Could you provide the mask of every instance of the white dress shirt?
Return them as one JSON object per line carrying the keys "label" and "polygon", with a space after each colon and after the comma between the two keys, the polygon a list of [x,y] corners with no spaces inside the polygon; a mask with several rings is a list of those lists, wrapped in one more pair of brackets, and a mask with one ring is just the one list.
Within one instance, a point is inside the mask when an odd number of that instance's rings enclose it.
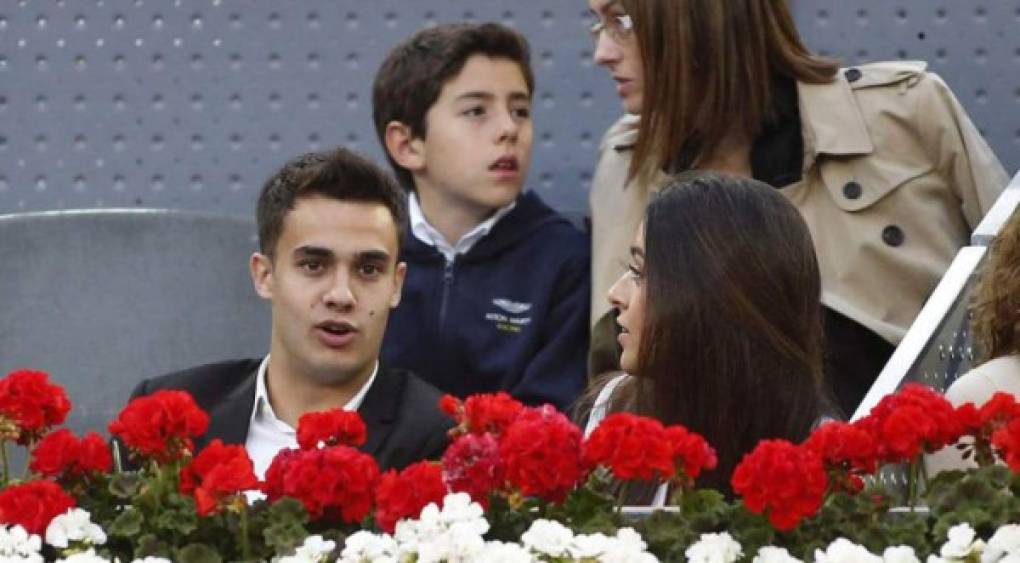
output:
{"label": "white dress shirt", "polygon": [[[256,475],[262,480],[272,460],[282,448],[297,448],[296,430],[276,416],[268,396],[266,378],[269,356],[268,354],[259,366],[256,383],[256,392],[245,447],[253,462]],[[370,377],[359,390],[342,408],[348,411],[357,411],[378,374],[379,365],[378,360]]]}
{"label": "white dress shirt", "polygon": [[477,225],[461,237],[453,246],[446,240],[445,236],[429,223],[422,210],[416,194],[412,192],[409,196],[408,211],[411,230],[415,238],[428,245],[435,247],[445,258],[447,263],[451,263],[457,255],[466,253],[480,240],[490,232],[497,222],[510,212],[516,205],[516,200],[498,210],[490,217]]}

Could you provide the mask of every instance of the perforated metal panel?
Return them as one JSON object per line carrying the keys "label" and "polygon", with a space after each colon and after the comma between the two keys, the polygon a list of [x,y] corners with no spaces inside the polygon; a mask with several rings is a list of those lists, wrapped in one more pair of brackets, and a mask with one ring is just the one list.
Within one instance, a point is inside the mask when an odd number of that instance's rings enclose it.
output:
{"label": "perforated metal panel", "polygon": [[790,0],[801,32],[810,47],[821,53],[837,57],[849,64],[875,60],[904,59],[929,61],[929,69],[941,75],[950,86],[1010,173],[1020,168],[1020,0]]}
{"label": "perforated metal panel", "polygon": [[[621,109],[606,74],[591,64],[585,0],[326,0],[6,0],[0,4],[0,212],[102,206],[172,207],[250,214],[257,189],[266,175],[289,157],[306,150],[347,143],[382,161],[370,122],[369,90],[374,71],[390,46],[425,24],[466,19],[504,21],[523,31],[532,42],[537,77],[535,154],[529,185],[562,210],[584,210],[598,138]],[[948,80],[1011,171],[1020,165],[1020,0],[896,2],[876,0],[791,0],[809,44],[851,60],[898,57],[925,58]]]}

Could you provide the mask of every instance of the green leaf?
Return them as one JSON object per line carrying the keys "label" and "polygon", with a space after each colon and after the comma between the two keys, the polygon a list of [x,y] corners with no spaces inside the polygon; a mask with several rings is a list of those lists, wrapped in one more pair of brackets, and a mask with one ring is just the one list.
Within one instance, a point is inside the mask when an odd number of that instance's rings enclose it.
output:
{"label": "green leaf", "polygon": [[636,523],[634,527],[642,536],[648,546],[648,550],[655,555],[662,561],[685,561],[684,551],[696,538],[689,526],[685,515],[677,512],[656,511],[644,519]]}
{"label": "green leaf", "polygon": [[562,505],[553,507],[549,511],[548,517],[560,521],[571,528],[577,533],[590,534],[599,532],[609,534],[615,533],[622,521],[616,511],[615,500],[611,495],[586,487],[573,490],[567,497]]}
{"label": "green leaf", "polygon": [[177,550],[174,560],[181,563],[222,563],[222,559],[214,548],[206,544],[194,543]]}
{"label": "green leaf", "polygon": [[284,497],[277,501],[267,505],[262,505],[268,507],[263,511],[259,511],[271,520],[286,519],[294,520],[303,524],[308,521],[308,516],[303,504],[298,500],[291,497]]}
{"label": "green leaf", "polygon": [[132,507],[127,507],[110,525],[108,532],[110,535],[129,538],[140,533],[142,524],[144,521],[144,517],[142,513]]}
{"label": "green leaf", "polygon": [[306,537],[308,536],[308,532],[300,521],[293,519],[286,519],[275,521],[264,529],[262,535],[267,546],[271,547],[277,553],[286,553],[301,545]]}
{"label": "green leaf", "polygon": [[169,546],[164,542],[160,541],[156,535],[152,534],[145,534],[138,537],[134,543],[135,547],[135,554],[136,558],[155,557],[170,558],[171,555]]}
{"label": "green leaf", "polygon": [[499,495],[491,495],[490,504],[486,516],[490,524],[490,531],[486,534],[487,539],[518,542],[520,537],[538,517],[538,510],[531,510],[538,507],[537,503],[530,501],[525,501],[523,505],[516,509],[511,508],[507,500]]}
{"label": "green leaf", "polygon": [[110,477],[108,488],[111,494],[120,499],[129,499],[138,494],[142,484],[142,479],[138,473],[132,472],[127,473],[120,473],[114,474]]}
{"label": "green leaf", "polygon": [[724,497],[720,492],[710,489],[697,489],[689,491],[685,491],[680,498],[681,511],[689,520],[691,529],[698,534],[716,531],[723,526],[727,516],[731,510]]}
{"label": "green leaf", "polygon": [[260,530],[266,546],[272,549],[277,554],[287,553],[302,543],[309,533],[305,525],[308,521],[308,516],[302,503],[296,499],[285,497],[271,504],[260,502],[255,505],[250,515],[250,525],[253,533],[257,538]]}
{"label": "green leaf", "polygon": [[175,532],[183,536],[192,533],[198,526],[198,519],[193,507],[169,507],[157,515],[154,523],[157,528],[173,533]]}

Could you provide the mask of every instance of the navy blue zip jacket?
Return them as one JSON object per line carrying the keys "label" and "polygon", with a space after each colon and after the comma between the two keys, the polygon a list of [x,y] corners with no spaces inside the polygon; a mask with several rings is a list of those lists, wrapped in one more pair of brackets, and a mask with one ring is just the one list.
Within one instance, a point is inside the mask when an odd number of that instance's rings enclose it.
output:
{"label": "navy blue zip jacket", "polygon": [[408,267],[400,305],[390,316],[381,354],[383,365],[411,370],[445,392],[460,396],[504,390],[528,405],[550,403],[564,411],[586,386],[586,357],[588,348],[590,293],[590,254],[588,237],[530,192],[519,197],[516,206],[467,252],[448,264],[437,248],[419,241],[408,227],[401,253]]}

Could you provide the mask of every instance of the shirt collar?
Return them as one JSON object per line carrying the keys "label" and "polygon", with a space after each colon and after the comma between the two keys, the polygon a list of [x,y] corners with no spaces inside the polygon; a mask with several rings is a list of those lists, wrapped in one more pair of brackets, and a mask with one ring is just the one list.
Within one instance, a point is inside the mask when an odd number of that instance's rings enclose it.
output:
{"label": "shirt collar", "polygon": [[[281,420],[276,416],[268,396],[266,381],[267,370],[270,356],[267,354],[259,366],[256,378],[256,393],[249,425],[258,417],[262,417],[285,432],[294,433],[295,429]],[[359,390],[341,409],[348,411],[357,411],[362,403],[378,374],[379,364],[377,359],[371,376]]]}
{"label": "shirt collar", "polygon": [[832,83],[818,84],[809,84],[797,81],[797,86],[800,112],[803,125],[804,150],[806,157],[804,164],[805,169],[811,166],[815,157],[820,154],[839,155],[856,155],[872,153],[874,147],[864,119],[850,84],[840,71]]}
{"label": "shirt collar", "polygon": [[490,217],[477,225],[461,237],[455,244],[451,245],[439,231],[429,223],[422,210],[416,194],[413,192],[409,194],[408,213],[412,234],[420,241],[437,249],[445,258],[447,262],[453,262],[456,255],[468,253],[473,246],[493,229],[497,222],[513,210],[517,203],[516,199],[498,210]]}

